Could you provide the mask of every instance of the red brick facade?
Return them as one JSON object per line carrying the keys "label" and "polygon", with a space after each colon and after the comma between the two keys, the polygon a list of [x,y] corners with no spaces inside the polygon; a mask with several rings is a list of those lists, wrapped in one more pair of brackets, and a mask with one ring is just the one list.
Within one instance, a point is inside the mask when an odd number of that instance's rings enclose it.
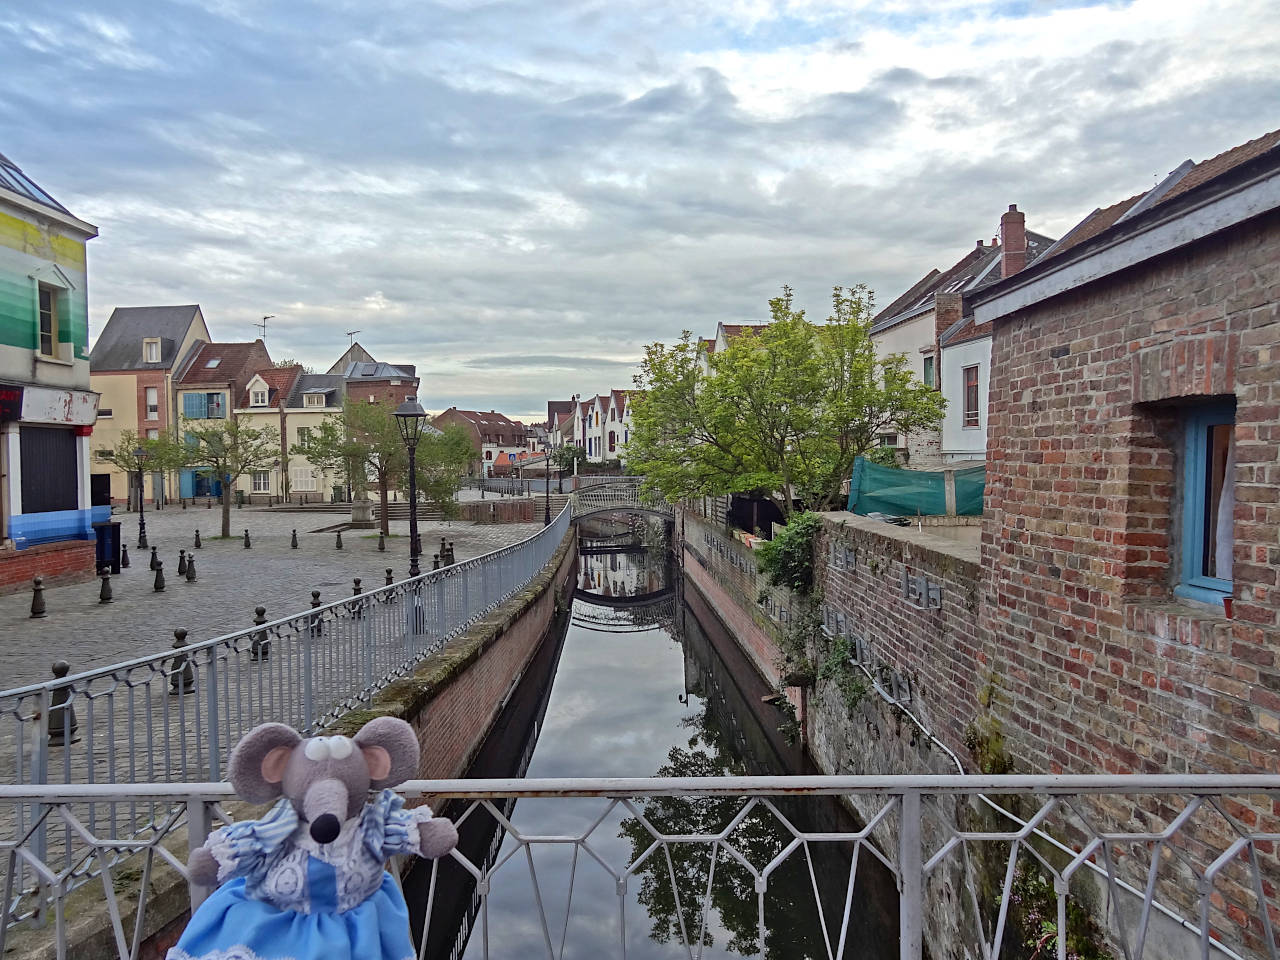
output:
{"label": "red brick facade", "polygon": [[46,586],[83,582],[93,579],[95,575],[95,544],[91,541],[73,541],[32,545],[26,549],[0,551],[0,596],[31,590],[33,577],[42,576]]}

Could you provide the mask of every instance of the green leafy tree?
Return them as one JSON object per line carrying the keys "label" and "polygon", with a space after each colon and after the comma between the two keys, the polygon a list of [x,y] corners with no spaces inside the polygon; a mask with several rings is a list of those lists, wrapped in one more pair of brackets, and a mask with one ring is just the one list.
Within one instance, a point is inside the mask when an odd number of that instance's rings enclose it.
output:
{"label": "green leafy tree", "polygon": [[558,471],[558,490],[563,493],[563,478],[566,473],[574,473],[577,466],[586,462],[586,452],[583,447],[573,444],[565,444],[555,450],[551,457],[551,461]]}
{"label": "green leafy tree", "polygon": [[636,385],[641,391],[632,398],[632,428],[627,450],[630,465],[669,500],[758,491],[771,498],[787,518],[797,509],[826,510],[841,500],[840,484],[851,475],[854,459],[875,446],[881,432],[908,432],[937,426],[945,405],[940,393],[914,378],[904,354],[877,356],[870,337],[871,293],[860,286],[833,289],[831,314],[824,324],[812,324],[794,307],[790,288],[769,302],[770,324],[732,339],[725,350],[703,357],[689,331],[675,345],[649,344]]}
{"label": "green leafy tree", "polygon": [[144,472],[156,471],[163,472],[175,468],[181,464],[174,461],[171,446],[161,439],[151,439],[143,437],[133,430],[123,430],[113,447],[102,447],[95,449],[94,455],[97,460],[114,466],[124,472],[129,481],[130,492],[134,489],[137,482],[134,478],[138,470],[138,464],[135,450],[141,450],[145,453]]}
{"label": "green leafy tree", "polygon": [[[457,510],[454,498],[470,463],[478,455],[470,436],[459,424],[451,424],[442,431],[429,426],[424,430],[417,447],[415,457],[417,493],[426,503],[439,509],[444,517],[453,516]],[[397,480],[398,487],[407,490],[408,466],[407,457]]]}
{"label": "green leafy tree", "polygon": [[168,438],[158,441],[158,458],[172,468],[191,467],[221,482],[221,535],[229,538],[231,529],[230,516],[231,492],[239,479],[247,473],[268,468],[281,456],[280,431],[272,424],[255,425],[251,421],[233,417],[225,419],[182,419],[182,440]]}

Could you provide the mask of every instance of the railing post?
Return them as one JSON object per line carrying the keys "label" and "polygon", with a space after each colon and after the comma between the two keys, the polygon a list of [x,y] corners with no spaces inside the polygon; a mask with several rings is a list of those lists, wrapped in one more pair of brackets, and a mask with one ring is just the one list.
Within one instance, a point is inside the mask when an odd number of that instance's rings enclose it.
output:
{"label": "railing post", "polygon": [[917,790],[908,788],[901,795],[898,864],[900,903],[900,960],[921,960],[923,943],[923,901],[924,893],[921,836],[921,795]]}
{"label": "railing post", "polygon": [[[188,853],[204,845],[210,832],[211,817],[209,804],[201,797],[191,796],[186,801],[186,813],[188,825]],[[192,913],[211,894],[213,887],[196,884],[188,878],[189,897]]]}
{"label": "railing post", "polygon": [[313,640],[310,629],[302,636],[302,687],[303,733],[310,735],[313,731],[314,708],[313,669]]}
{"label": "railing post", "polygon": [[[217,646],[209,646],[206,667],[206,687],[208,742],[208,768],[210,781],[217,782],[221,780],[220,767],[220,746],[219,711],[217,681]],[[199,717],[197,712],[197,732],[199,728]]]}
{"label": "railing post", "polygon": [[445,575],[437,574],[436,588],[438,636],[443,637],[447,632],[447,619]]}
{"label": "railing post", "polygon": [[[53,692],[47,684],[39,693],[37,722],[35,726],[36,741],[33,745],[30,783],[43,785],[48,783],[49,733],[49,716],[52,706]],[[41,820],[32,839],[35,857],[42,863],[47,863],[47,823]],[[43,925],[46,909],[46,899],[49,894],[48,886],[39,870],[32,872],[38,879],[39,893],[37,900],[37,920]],[[31,822],[35,822],[43,814],[42,805],[33,803],[30,808]],[[68,752],[71,748],[69,744],[65,748]]]}
{"label": "railing post", "polygon": [[373,684],[375,655],[373,637],[373,618],[376,611],[373,605],[372,595],[363,595],[361,599],[362,608],[362,641],[364,648],[364,687],[366,691],[370,690]]}

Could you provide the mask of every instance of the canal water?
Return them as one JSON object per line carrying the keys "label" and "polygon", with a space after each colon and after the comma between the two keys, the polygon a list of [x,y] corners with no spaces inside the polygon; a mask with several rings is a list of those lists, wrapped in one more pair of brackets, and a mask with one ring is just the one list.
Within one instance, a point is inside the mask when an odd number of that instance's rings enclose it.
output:
{"label": "canal water", "polygon": [[[686,603],[678,569],[653,529],[605,529],[583,541],[571,616],[546,641],[510,698],[468,777],[616,777],[729,776],[814,773],[806,756],[779,733],[780,712],[764,700],[770,692],[694,595]],[[654,834],[715,834],[733,822],[746,804],[741,798],[660,798],[612,807],[603,799],[522,799],[495,810],[522,834],[572,836],[591,830],[586,847],[540,845],[523,849],[490,809],[473,808],[460,823],[460,847],[473,863],[500,863],[484,905],[472,877],[451,860],[440,864],[433,892],[427,864],[416,865],[404,881],[415,933],[421,931],[430,898],[427,958],[517,960],[548,956],[573,960],[758,956],[757,894],[751,873],[722,848],[713,859],[711,843],[676,843],[653,849]],[[786,960],[834,956],[843,919],[853,844],[824,842],[797,849],[771,875],[766,893],[764,957]],[[847,832],[858,828],[841,805],[829,798],[777,798],[776,813],[759,804],[740,820],[727,841],[759,869],[794,839],[778,814],[804,832]],[[864,849],[859,857],[844,957],[871,960],[896,956],[897,913],[892,878]],[[623,896],[601,860],[619,874],[648,851],[648,857],[627,879]],[[446,811],[457,820],[467,809],[458,805]]]}

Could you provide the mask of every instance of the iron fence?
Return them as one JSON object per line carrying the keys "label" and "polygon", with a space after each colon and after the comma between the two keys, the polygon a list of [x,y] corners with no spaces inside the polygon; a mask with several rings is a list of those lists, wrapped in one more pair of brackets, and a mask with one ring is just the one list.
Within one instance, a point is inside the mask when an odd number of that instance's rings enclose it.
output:
{"label": "iron fence", "polygon": [[[642,939],[671,940],[690,958],[728,942],[736,952],[776,958],[874,956],[919,960],[927,939],[935,956],[947,948],[983,958],[1098,956],[1146,958],[1277,957],[1277,814],[1248,815],[1280,803],[1280,776],[1088,776],[748,777],[723,778],[412,781],[400,788],[407,797],[453,802],[461,834],[476,834],[446,861],[418,867],[427,874],[409,888],[424,957],[563,956],[569,938],[587,939],[593,955],[628,956]],[[84,909],[70,900],[79,863],[99,862],[105,901],[97,919],[121,960],[138,957],[158,889],[183,882],[187,849],[226,818],[226,783],[0,787],[0,805],[35,809],[38,820],[0,844],[7,870],[0,937],[52,939],[60,959],[70,950],[67,916]],[[94,805],[153,804],[170,812],[145,836],[121,838],[91,826]],[[807,810],[825,797],[846,798],[874,811],[864,826],[810,820]],[[76,847],[68,862],[53,863],[32,843],[37,823],[68,831]],[[1027,814],[994,821],[973,820],[981,795],[1000,795]],[[868,920],[864,887],[879,873],[888,877],[894,904]],[[1129,812],[1121,822],[1100,821],[1092,812],[1115,802]],[[1157,893],[1165,889],[1186,891],[1181,902],[1164,902]],[[18,864],[26,865],[35,883],[17,884]],[[984,870],[996,880],[988,888],[972,880]],[[968,886],[949,890],[955,875],[968,873]],[[208,891],[189,888],[194,904]]]}
{"label": "iron fence", "polygon": [[[549,526],[521,542],[414,578],[325,604],[315,601],[312,609],[216,638],[188,644],[176,637],[174,648],[121,663],[0,693],[0,784],[165,783],[221,779],[225,754],[244,733],[263,721],[281,721],[309,734],[369,700],[376,693],[519,591],[551,560],[570,527],[567,507]],[[0,835],[30,836],[30,849],[45,863],[60,855],[76,883],[89,877],[84,864],[74,862],[74,829],[62,823],[54,831],[39,810],[18,806],[4,812]],[[167,808],[135,799],[88,806],[84,828],[119,841],[150,833],[170,815]]]}

